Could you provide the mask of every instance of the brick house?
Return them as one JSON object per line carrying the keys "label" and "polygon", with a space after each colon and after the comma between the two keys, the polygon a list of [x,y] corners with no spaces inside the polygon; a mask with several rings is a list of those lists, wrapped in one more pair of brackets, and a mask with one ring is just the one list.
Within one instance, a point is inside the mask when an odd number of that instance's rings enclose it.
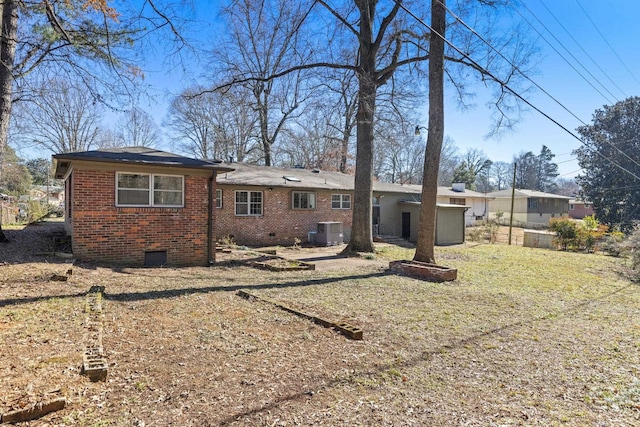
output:
{"label": "brick house", "polygon": [[218,163],[188,158],[146,147],[128,147],[114,149],[58,154],[53,156],[55,177],[65,181],[65,228],[71,237],[74,255],[80,260],[137,265],[208,265],[215,260],[215,209],[210,208],[215,204],[215,187],[216,175],[233,170]]}
{"label": "brick house", "polygon": [[218,236],[229,236],[235,243],[250,245],[293,245],[297,239],[304,243],[308,240],[311,233],[316,232],[318,222],[338,222],[342,224],[345,242],[349,239],[351,227],[354,179],[352,176],[334,172],[296,168],[279,168],[237,163],[229,164],[235,171],[221,174],[217,178],[216,203],[216,224]]}
{"label": "brick house", "polygon": [[[217,180],[217,194],[216,225],[219,236],[232,238],[235,243],[255,246],[282,245],[293,245],[296,239],[306,243],[322,222],[337,222],[342,224],[343,239],[346,243],[351,235],[354,177],[343,173],[296,168],[279,168],[237,163],[232,163],[234,171],[220,174]],[[411,241],[416,241],[421,193],[421,186],[374,182],[372,195],[373,233],[403,237]],[[481,216],[485,207],[484,195],[470,191],[440,187],[438,191],[439,197],[439,220],[436,226],[440,228],[440,236],[455,235],[455,241],[464,240],[465,214],[477,204]],[[478,213],[470,219],[475,222]],[[451,242],[443,237],[442,242]]]}
{"label": "brick house", "polygon": [[570,199],[569,202],[569,217],[576,219],[582,219],[587,216],[591,216],[595,214],[593,204],[584,200],[580,199]]}

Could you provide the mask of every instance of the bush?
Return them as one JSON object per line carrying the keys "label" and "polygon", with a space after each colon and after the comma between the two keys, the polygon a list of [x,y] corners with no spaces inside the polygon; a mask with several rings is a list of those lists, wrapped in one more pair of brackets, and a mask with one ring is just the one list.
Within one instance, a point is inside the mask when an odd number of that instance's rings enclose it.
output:
{"label": "bush", "polygon": [[621,244],[622,252],[630,256],[631,260],[632,268],[636,272],[640,266],[640,225],[636,225],[633,230]]}
{"label": "bush", "polygon": [[600,245],[600,249],[610,255],[616,257],[620,257],[624,250],[623,243],[625,237],[624,233],[619,231],[615,231],[604,236]]}
{"label": "bush", "polygon": [[563,250],[567,250],[571,246],[576,246],[578,235],[578,228],[576,222],[567,217],[560,218],[552,218],[549,223],[549,229],[557,234],[554,240]]}
{"label": "bush", "polygon": [[483,222],[479,225],[467,228],[467,235],[470,240],[476,242],[487,240],[491,243],[496,243],[497,237],[499,230],[499,226],[497,220],[489,220]]}
{"label": "bush", "polygon": [[549,223],[549,229],[556,233],[555,242],[564,250],[571,248],[575,250],[585,250],[591,252],[596,248],[596,244],[602,241],[608,230],[608,227],[599,223],[595,216],[587,216],[580,223],[567,217],[557,218],[552,218]]}

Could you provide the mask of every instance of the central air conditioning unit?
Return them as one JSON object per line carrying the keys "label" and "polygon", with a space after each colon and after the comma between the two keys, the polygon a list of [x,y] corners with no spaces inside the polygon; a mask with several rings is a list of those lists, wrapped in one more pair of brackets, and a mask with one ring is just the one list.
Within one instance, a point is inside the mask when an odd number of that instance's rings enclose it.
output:
{"label": "central air conditioning unit", "polygon": [[343,235],[343,224],[340,222],[318,222],[317,225],[317,231],[315,237],[315,242],[320,245],[324,245],[329,246],[342,244],[344,242]]}

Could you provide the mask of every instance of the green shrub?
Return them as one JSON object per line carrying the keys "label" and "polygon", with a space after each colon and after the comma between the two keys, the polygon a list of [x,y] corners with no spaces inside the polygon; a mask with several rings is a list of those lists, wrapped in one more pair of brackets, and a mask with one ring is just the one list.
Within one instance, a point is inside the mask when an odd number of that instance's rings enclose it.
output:
{"label": "green shrub", "polygon": [[549,223],[549,229],[556,233],[555,242],[564,250],[570,248],[576,250],[594,251],[599,243],[603,240],[608,230],[608,227],[599,223],[595,216],[587,216],[580,222],[566,217],[556,218],[552,218]]}
{"label": "green shrub", "polygon": [[578,227],[575,221],[567,217],[563,217],[559,218],[552,218],[549,223],[549,229],[556,234],[555,242],[564,250],[566,250],[571,246],[576,246],[578,235]]}

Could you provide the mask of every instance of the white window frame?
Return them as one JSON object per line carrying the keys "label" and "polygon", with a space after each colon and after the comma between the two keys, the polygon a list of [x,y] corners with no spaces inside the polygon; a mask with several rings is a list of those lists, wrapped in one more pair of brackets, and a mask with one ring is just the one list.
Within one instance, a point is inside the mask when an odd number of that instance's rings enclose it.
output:
{"label": "white window frame", "polygon": [[216,189],[216,203],[215,207],[220,210],[223,206],[223,198],[222,200],[223,193],[222,189]]}
{"label": "white window frame", "polygon": [[[351,194],[350,194],[334,193],[336,194],[331,194],[331,208],[337,210],[344,210],[351,209]],[[338,207],[334,207],[334,203],[338,203]],[[339,198],[339,200],[334,200],[334,196]],[[348,207],[344,206],[348,203]]]}
{"label": "white window frame", "polygon": [[[292,195],[291,206],[293,210],[313,210],[317,209],[317,195],[315,192],[307,191],[292,191]],[[307,194],[307,202],[309,205],[310,195],[313,200],[311,207],[304,207],[296,206],[296,195],[302,195]],[[301,202],[302,198],[298,197],[298,201]]]}
{"label": "white window frame", "polygon": [[[156,174],[132,172],[117,172],[115,182],[115,203],[116,207],[147,207],[170,208],[184,208],[185,192],[185,180],[183,175]],[[148,191],[148,202],[141,204],[135,204],[119,203],[119,190],[132,190],[125,188],[120,188],[118,184],[120,175],[132,175],[149,176],[149,187],[146,189],[138,189],[141,191]],[[169,191],[178,193],[179,191],[181,200],[180,204],[170,205],[154,203],[154,194],[156,190],[154,188],[154,182],[156,177],[168,177],[179,178],[181,181],[181,186],[180,190],[160,190],[163,191]]]}
{"label": "white window frame", "polygon": [[[237,190],[234,193],[234,208],[236,216],[263,216],[264,208],[264,196],[263,191]],[[259,205],[260,209],[260,213],[252,213],[252,204],[257,205],[259,204],[256,202],[252,202],[252,194],[260,194],[260,200]],[[237,198],[239,193],[247,193],[247,202],[238,202]],[[239,203],[247,206],[247,213],[238,213],[238,207]]]}

